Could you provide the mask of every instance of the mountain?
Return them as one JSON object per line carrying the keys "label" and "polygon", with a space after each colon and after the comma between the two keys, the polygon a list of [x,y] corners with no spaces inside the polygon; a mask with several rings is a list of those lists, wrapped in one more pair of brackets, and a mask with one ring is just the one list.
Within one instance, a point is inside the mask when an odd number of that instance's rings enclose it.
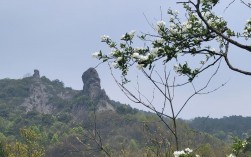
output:
{"label": "mountain", "polygon": [[[161,123],[156,115],[150,112],[141,111],[124,104],[110,100],[105,91],[101,87],[99,75],[94,68],[90,68],[82,74],[83,90],[75,90],[68,87],[64,87],[64,83],[58,80],[50,80],[44,76],[41,77],[39,70],[34,70],[33,76],[23,78],[18,80],[8,78],[0,80],[0,142],[7,143],[14,145],[16,140],[25,142],[29,136],[25,135],[23,130],[28,130],[28,134],[33,132],[40,146],[45,148],[45,156],[50,157],[72,156],[76,157],[85,156],[105,156],[100,152],[100,148],[108,150],[114,156],[147,156],[152,155],[159,151],[163,153],[168,148],[173,149],[174,140],[171,134],[163,123]],[[207,133],[195,131],[189,127],[185,121],[180,119],[178,122],[178,129],[181,148],[197,148],[196,150],[201,153],[211,151],[211,157],[216,156],[224,156],[228,150],[228,145],[221,140]],[[167,119],[164,120],[169,123]]]}

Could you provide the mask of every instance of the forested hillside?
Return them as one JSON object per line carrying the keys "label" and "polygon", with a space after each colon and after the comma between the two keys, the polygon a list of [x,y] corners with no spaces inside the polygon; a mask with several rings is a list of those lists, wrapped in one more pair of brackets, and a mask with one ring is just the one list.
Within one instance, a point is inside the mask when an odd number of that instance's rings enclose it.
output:
{"label": "forested hillside", "polygon": [[[100,85],[100,79],[95,69],[90,68],[83,74],[82,78],[84,85],[83,90],[78,91],[64,86],[63,82],[56,80],[51,81],[44,76],[40,77],[39,71],[36,69],[33,76],[16,80],[7,78],[0,80],[0,137],[2,154],[6,156],[12,155],[18,152],[19,156],[25,156],[30,153],[36,156],[58,157],[67,156],[81,157],[84,156],[104,156],[108,154],[112,156],[154,156],[158,153],[168,154],[172,157],[172,153],[165,150],[175,150],[172,146],[174,142],[172,135],[156,115],[150,112],[141,111],[124,104],[110,100]],[[224,135],[232,132],[240,135],[241,131],[240,122],[240,117],[232,117],[228,118],[219,119],[217,125],[212,119],[196,118],[188,123],[187,121],[179,119],[177,123],[181,148],[191,147],[196,148],[196,152],[201,155],[210,153],[210,157],[217,156],[223,156],[228,153],[230,148],[217,133],[223,131]],[[231,127],[231,125],[237,125],[237,121],[239,123],[237,127]],[[249,129],[249,125],[247,123],[245,131]],[[167,124],[170,120],[164,119]],[[248,121],[243,121],[244,125]],[[107,151],[105,154],[103,150]]]}
{"label": "forested hillside", "polygon": [[213,135],[218,138],[223,140],[227,140],[233,136],[237,136],[241,138],[249,137],[251,134],[251,117],[233,116],[229,116],[231,117],[216,118],[202,117],[198,117],[189,122],[189,126],[194,129],[200,131],[206,132]]}

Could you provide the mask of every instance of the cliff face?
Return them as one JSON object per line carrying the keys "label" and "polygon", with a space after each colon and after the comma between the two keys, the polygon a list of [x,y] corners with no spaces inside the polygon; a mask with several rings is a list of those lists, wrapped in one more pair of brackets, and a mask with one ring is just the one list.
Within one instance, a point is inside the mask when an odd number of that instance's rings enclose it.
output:
{"label": "cliff face", "polygon": [[35,110],[41,113],[47,114],[52,113],[53,106],[52,108],[52,106],[48,104],[49,98],[49,94],[45,92],[46,86],[45,86],[38,81],[31,85],[30,90],[30,94],[28,98],[26,98],[22,105],[22,106],[26,107],[26,112],[30,111]]}
{"label": "cliff face", "polygon": [[[70,102],[74,102],[69,106],[73,106],[73,113],[85,111],[93,107],[92,104],[98,112],[110,110],[108,111],[116,111],[110,103],[110,100],[105,91],[105,90],[101,89],[101,80],[97,72],[94,68],[90,68],[84,72],[82,76],[82,80],[84,84],[83,91],[75,91],[64,87],[62,82],[58,80],[51,81],[44,77],[40,77],[39,70],[34,70],[34,73],[31,79],[29,90],[29,95],[24,100],[24,102],[20,105],[26,108],[26,112],[32,111],[36,111],[45,114],[52,114],[60,112],[62,108]],[[78,96],[86,98],[84,100],[74,104]]]}
{"label": "cliff face", "polygon": [[52,105],[51,107],[48,103],[49,99],[49,95],[46,91],[46,86],[41,82],[40,75],[38,70],[34,70],[34,75],[33,73],[32,81],[29,92],[30,93],[29,97],[27,97],[21,106],[23,106],[26,108],[26,112],[28,112],[34,110],[35,110],[41,113],[48,114],[52,112]]}
{"label": "cliff face", "polygon": [[34,70],[34,73],[31,79],[30,84],[29,92],[29,96],[25,98],[24,102],[20,105],[26,108],[26,112],[32,111],[36,111],[40,113],[47,114],[51,114],[55,113],[59,111],[60,105],[64,105],[67,101],[72,99],[78,92],[70,89],[64,88],[63,83],[58,80],[51,81],[45,77],[41,78],[38,70]]}

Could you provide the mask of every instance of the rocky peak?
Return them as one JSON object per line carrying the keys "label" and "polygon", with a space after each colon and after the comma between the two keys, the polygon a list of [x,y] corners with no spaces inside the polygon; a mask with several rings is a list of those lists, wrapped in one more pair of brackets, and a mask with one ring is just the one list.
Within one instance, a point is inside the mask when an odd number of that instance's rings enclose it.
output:
{"label": "rocky peak", "polygon": [[96,98],[100,97],[101,91],[100,79],[98,74],[96,70],[93,68],[89,68],[88,70],[83,73],[82,78],[84,84],[83,89],[83,93],[88,96],[92,99],[96,99]]}
{"label": "rocky peak", "polygon": [[84,84],[83,89],[83,94],[89,97],[90,97],[90,99],[97,102],[98,109],[99,111],[108,110],[114,110],[114,109],[110,103],[109,105],[109,99],[105,92],[105,90],[101,89],[100,79],[98,73],[95,68],[89,68],[88,70],[84,72],[82,76],[82,80]]}
{"label": "rocky peak", "polygon": [[33,77],[36,78],[40,78],[39,70],[35,69],[34,72]]}

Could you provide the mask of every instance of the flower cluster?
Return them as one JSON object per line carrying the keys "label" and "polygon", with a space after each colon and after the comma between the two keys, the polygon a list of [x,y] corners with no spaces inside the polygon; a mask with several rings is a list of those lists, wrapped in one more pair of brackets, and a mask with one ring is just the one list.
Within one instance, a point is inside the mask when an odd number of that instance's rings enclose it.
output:
{"label": "flower cluster", "polygon": [[189,148],[184,149],[186,150],[176,151],[173,153],[174,157],[201,157],[199,155],[195,154],[193,154],[193,150]]}
{"label": "flower cluster", "polygon": [[92,57],[95,58],[99,59],[101,56],[101,52],[99,51],[100,52],[96,52],[92,53]]}
{"label": "flower cluster", "polygon": [[185,155],[186,154],[183,150],[181,151],[176,151],[173,153],[175,157],[180,157],[181,155]]}
{"label": "flower cluster", "polygon": [[[167,25],[165,21],[161,20],[156,22],[154,29],[155,33],[152,34],[144,33],[140,36],[136,36],[136,31],[133,30],[122,35],[120,39],[120,43],[115,42],[106,35],[101,36],[101,42],[105,42],[111,49],[110,54],[105,54],[100,51],[93,53],[93,57],[104,61],[108,61],[116,68],[122,71],[123,76],[125,76],[130,67],[135,65],[138,69],[147,68],[151,69],[154,63],[159,60],[163,62],[163,64],[169,63],[173,64],[174,63],[169,61],[176,61],[174,68],[178,75],[187,76],[190,82],[207,66],[213,63],[218,58],[225,48],[224,41],[226,40],[217,34],[221,33],[227,36],[235,36],[237,33],[229,29],[225,20],[221,17],[216,16],[211,10],[218,1],[219,0],[202,0],[198,2],[200,6],[199,9],[194,7],[193,3],[184,3],[183,6],[187,13],[186,20],[182,22],[183,18],[179,17],[179,11],[168,9],[167,14],[170,15],[169,24]],[[201,59],[196,66],[191,67],[188,63],[180,62],[185,60],[179,59],[185,55],[197,56],[200,55],[205,59]],[[251,37],[251,19],[248,19],[243,35],[247,38]],[[133,41],[135,37],[137,37],[144,42],[144,47],[135,47]],[[219,51],[216,51],[210,48],[210,44],[215,42],[219,43]],[[214,30],[217,30],[216,34]]]}
{"label": "flower cluster", "polygon": [[166,25],[165,21],[161,20],[162,21],[158,21],[156,25],[156,31],[160,34],[161,34],[166,31],[165,30]]}
{"label": "flower cluster", "polygon": [[247,20],[244,30],[243,35],[246,39],[246,40],[251,37],[251,18]]}
{"label": "flower cluster", "polygon": [[[135,36],[136,31],[132,30],[132,31],[128,32],[123,35],[122,34],[121,40],[125,42],[123,44],[123,42],[118,45],[109,38],[109,36],[105,35],[101,36],[101,42],[105,42],[111,49],[111,53],[110,51],[109,55],[102,54],[102,51],[93,53],[93,57],[97,58],[98,59],[103,59],[103,61],[109,60],[113,60],[111,64],[114,68],[118,68],[122,70],[124,70],[124,74],[126,74],[127,70],[127,65],[125,64],[137,63],[137,68],[140,69],[144,68],[153,62],[158,55],[158,54],[161,50],[163,51],[162,47],[165,41],[164,39],[157,39],[155,42],[159,44],[159,47],[149,49],[149,47],[145,48],[140,47],[136,47],[136,48],[132,47],[132,41]],[[165,25],[163,21],[162,22],[158,22],[157,24],[159,28],[164,29]]]}
{"label": "flower cluster", "polygon": [[110,39],[108,35],[105,35],[101,36],[101,42],[106,42]]}
{"label": "flower cluster", "polygon": [[122,34],[121,40],[130,41],[133,39],[136,31],[134,30],[133,30],[129,32],[123,35]]}
{"label": "flower cluster", "polygon": [[232,154],[230,154],[225,157],[237,157],[235,155],[231,153]]}
{"label": "flower cluster", "polygon": [[246,140],[242,140],[237,137],[233,137],[233,142],[232,151],[233,155],[237,155],[236,156],[241,152],[243,152],[248,144],[248,141]]}
{"label": "flower cluster", "polygon": [[203,6],[207,8],[211,8],[217,4],[218,2],[219,4],[219,0],[201,0],[200,2],[202,5]]}

